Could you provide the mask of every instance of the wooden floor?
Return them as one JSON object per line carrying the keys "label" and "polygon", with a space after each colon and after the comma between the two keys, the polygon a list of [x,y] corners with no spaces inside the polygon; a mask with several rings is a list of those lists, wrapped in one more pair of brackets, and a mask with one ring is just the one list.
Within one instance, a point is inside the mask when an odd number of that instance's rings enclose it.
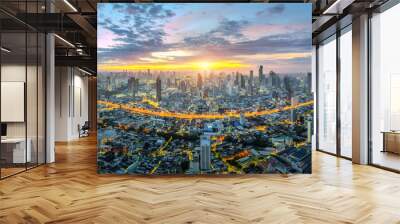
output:
{"label": "wooden floor", "polygon": [[160,223],[306,223],[400,223],[400,175],[372,167],[353,165],[348,161],[318,152],[313,153],[313,175],[292,175],[288,177],[276,175],[214,177],[145,177],[123,176],[105,176],[96,174],[96,143],[94,137],[79,141],[57,145],[57,163],[42,167],[0,181],[0,223]]}
{"label": "wooden floor", "polygon": [[4,177],[10,176],[17,173],[22,172],[26,170],[24,166],[23,168],[0,168],[1,169],[1,173],[2,177],[1,175],[2,179]]}

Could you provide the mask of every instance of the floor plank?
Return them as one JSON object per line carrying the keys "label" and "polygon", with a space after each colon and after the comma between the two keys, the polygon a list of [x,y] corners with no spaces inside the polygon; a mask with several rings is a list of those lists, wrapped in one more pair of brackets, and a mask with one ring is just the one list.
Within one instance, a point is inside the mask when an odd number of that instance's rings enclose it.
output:
{"label": "floor plank", "polygon": [[96,137],[90,137],[78,141],[56,144],[56,163],[40,167],[0,181],[0,223],[400,223],[400,175],[368,166],[353,165],[350,161],[338,158],[318,152],[313,152],[313,175],[291,175],[287,176],[275,175],[230,176],[220,177],[149,177],[106,175],[97,175],[96,170]]}

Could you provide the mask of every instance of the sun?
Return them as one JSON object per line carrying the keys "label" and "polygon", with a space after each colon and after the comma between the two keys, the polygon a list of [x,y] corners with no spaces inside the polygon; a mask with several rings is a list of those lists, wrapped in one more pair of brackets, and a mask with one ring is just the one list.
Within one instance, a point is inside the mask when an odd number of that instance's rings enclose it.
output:
{"label": "sun", "polygon": [[199,63],[199,67],[205,70],[206,70],[210,69],[211,65],[211,63],[206,61],[201,62]]}

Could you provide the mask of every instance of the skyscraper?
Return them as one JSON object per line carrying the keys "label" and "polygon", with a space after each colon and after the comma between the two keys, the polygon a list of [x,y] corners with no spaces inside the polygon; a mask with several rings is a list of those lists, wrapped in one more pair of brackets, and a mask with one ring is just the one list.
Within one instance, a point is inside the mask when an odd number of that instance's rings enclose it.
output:
{"label": "skyscraper", "polygon": [[138,91],[139,85],[139,79],[134,77],[132,77],[128,79],[128,92],[134,97]]}
{"label": "skyscraper", "polygon": [[240,78],[240,88],[245,89],[245,78],[241,73]]}
{"label": "skyscraper", "polygon": [[248,81],[248,86],[250,93],[250,95],[253,95],[253,82],[254,78],[253,74],[253,70],[251,70],[250,72],[249,83]]}
{"label": "skyscraper", "polygon": [[156,99],[158,102],[161,101],[162,97],[161,90],[162,86],[161,88],[161,79],[158,77],[156,80]]}
{"label": "skyscraper", "polygon": [[312,121],[309,119],[308,118],[306,122],[307,126],[307,143],[311,143],[312,139]]}
{"label": "skyscraper", "polygon": [[288,100],[291,101],[293,95],[293,91],[292,82],[291,78],[287,76],[285,76],[283,80],[284,87],[286,90],[288,94]]}
{"label": "skyscraper", "polygon": [[176,77],[174,80],[174,87],[178,88],[178,81],[179,81]]}
{"label": "skyscraper", "polygon": [[210,170],[211,164],[211,145],[210,136],[208,135],[201,135],[200,138],[200,168],[202,171],[206,171]]}
{"label": "skyscraper", "polygon": [[273,71],[270,71],[269,76],[269,82],[270,87],[279,88],[280,86],[280,79],[278,75]]}
{"label": "skyscraper", "polygon": [[311,72],[308,72],[307,75],[307,80],[306,78],[307,83],[306,84],[307,92],[310,93],[312,92],[312,76]]}
{"label": "skyscraper", "polygon": [[233,94],[233,84],[232,80],[229,80],[227,84],[227,94],[230,96],[234,95]]}
{"label": "skyscraper", "polygon": [[182,92],[186,92],[187,90],[187,86],[185,80],[181,80],[183,81],[180,81],[179,88]]}
{"label": "skyscraper", "polygon": [[137,78],[134,80],[133,89],[134,94],[135,96],[137,92],[138,94],[139,88],[139,78]]}
{"label": "skyscraper", "polygon": [[237,86],[239,86],[239,74],[240,73],[236,72],[235,80],[234,84]]}
{"label": "skyscraper", "polygon": [[110,91],[112,90],[111,77],[109,76],[108,75],[107,80],[106,88],[109,92]]}
{"label": "skyscraper", "polygon": [[259,84],[261,87],[264,83],[265,77],[263,71],[263,65],[260,65],[259,68]]}
{"label": "skyscraper", "polygon": [[203,84],[202,77],[200,73],[198,73],[197,78],[197,86],[199,90],[202,88]]}
{"label": "skyscraper", "polygon": [[[296,109],[291,109],[290,112],[290,120],[291,122],[295,122],[297,119],[297,113]],[[291,97],[291,106],[296,106],[298,103],[298,97]]]}
{"label": "skyscraper", "polygon": [[171,81],[169,77],[167,80],[167,88],[171,87]]}
{"label": "skyscraper", "polygon": [[133,92],[134,79],[136,79],[134,77],[130,77],[128,80],[128,90],[129,92]]}
{"label": "skyscraper", "polygon": [[199,154],[200,148],[198,147],[196,147],[192,154],[192,160],[190,162],[190,170],[195,174],[199,173],[200,167],[199,162],[200,158]]}

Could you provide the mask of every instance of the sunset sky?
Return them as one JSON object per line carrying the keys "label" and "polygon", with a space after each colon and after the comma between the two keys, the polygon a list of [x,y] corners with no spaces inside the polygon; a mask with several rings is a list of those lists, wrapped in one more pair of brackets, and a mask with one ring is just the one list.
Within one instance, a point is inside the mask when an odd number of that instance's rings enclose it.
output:
{"label": "sunset sky", "polygon": [[98,5],[98,65],[100,71],[143,70],[188,71],[210,70],[215,71],[243,71],[256,70],[258,65],[264,65],[267,71],[272,70],[279,72],[307,72],[311,70],[311,4],[232,3],[165,4],[125,3],[104,3]]}

